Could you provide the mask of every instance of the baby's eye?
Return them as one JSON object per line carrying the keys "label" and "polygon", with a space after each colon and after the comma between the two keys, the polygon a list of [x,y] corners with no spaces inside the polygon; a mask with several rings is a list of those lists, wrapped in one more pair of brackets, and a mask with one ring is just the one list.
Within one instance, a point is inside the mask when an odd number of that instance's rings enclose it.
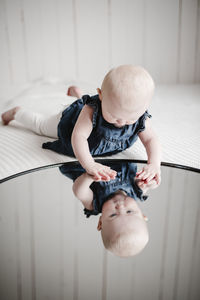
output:
{"label": "baby's eye", "polygon": [[114,213],[109,216],[111,218],[117,215],[118,214]]}
{"label": "baby's eye", "polygon": [[127,214],[129,214],[133,212],[132,210],[127,210]]}

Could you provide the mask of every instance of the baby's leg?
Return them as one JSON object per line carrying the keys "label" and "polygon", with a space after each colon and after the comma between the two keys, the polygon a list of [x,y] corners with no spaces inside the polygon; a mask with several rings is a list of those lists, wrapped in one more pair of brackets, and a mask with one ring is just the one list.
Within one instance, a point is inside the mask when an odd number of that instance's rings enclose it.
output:
{"label": "baby's leg", "polygon": [[19,107],[16,107],[2,114],[2,118],[4,125],[8,125],[10,121],[15,120],[21,124],[26,128],[40,135],[49,136],[47,137],[57,138],[57,126],[61,117],[62,113],[62,111],[56,114],[49,116],[45,116],[41,114],[33,112],[30,110]]}
{"label": "baby's leg", "polygon": [[[49,136],[47,137],[57,138],[57,126],[61,117],[62,113],[62,111],[58,113],[48,117],[38,113],[33,112],[30,110],[25,109],[20,107],[15,107],[3,113],[1,117],[4,125],[8,125],[10,121],[15,120],[22,124],[25,128],[31,130],[40,135]],[[79,98],[81,98],[83,94],[82,90],[79,87],[75,86],[70,86],[67,91],[67,95],[72,96]]]}

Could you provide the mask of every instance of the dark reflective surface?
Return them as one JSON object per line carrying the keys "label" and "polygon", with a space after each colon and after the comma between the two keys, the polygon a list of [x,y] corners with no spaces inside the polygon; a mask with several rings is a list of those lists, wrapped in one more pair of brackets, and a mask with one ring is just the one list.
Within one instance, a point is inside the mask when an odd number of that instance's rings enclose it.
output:
{"label": "dark reflective surface", "polygon": [[[199,220],[200,210],[200,185],[199,174],[184,170],[162,167],[162,184],[156,189],[147,191],[143,194],[149,196],[147,200],[137,202],[144,215],[148,216],[149,241],[144,250],[139,254],[130,258],[119,258],[104,249],[100,233],[97,229],[98,221],[101,214],[87,218],[83,211],[83,205],[74,195],[72,188],[75,179],[72,168],[69,174],[69,178],[59,171],[61,170],[66,174],[72,166],[44,170],[16,178],[0,185],[0,294],[2,299],[67,299],[199,299],[200,293],[199,281],[200,271],[200,224]],[[122,170],[122,165],[117,165],[118,170]],[[143,165],[138,164],[139,171]],[[136,172],[133,165],[131,171]]]}

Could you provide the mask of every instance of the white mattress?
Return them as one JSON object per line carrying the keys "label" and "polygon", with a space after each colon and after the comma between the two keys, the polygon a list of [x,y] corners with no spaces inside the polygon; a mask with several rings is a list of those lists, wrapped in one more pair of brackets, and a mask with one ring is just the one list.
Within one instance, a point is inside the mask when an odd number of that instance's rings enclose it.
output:
{"label": "white mattress", "polygon": [[[200,138],[199,140],[200,126],[199,118],[200,110],[200,85],[173,85],[171,86],[158,86],[151,106],[149,110],[153,117],[151,118],[155,130],[161,142],[163,151],[162,156],[162,162],[177,164],[200,169]],[[75,160],[75,159],[46,150],[41,148],[42,143],[53,139],[41,136],[22,128],[16,121],[12,121],[9,126],[4,126],[0,123],[0,139],[1,143],[0,152],[0,180],[4,179],[19,173],[42,167],[56,164]],[[65,95],[68,85],[61,83],[42,82],[21,93],[20,95],[9,101],[4,106],[0,108],[1,112],[16,105],[22,105],[28,108],[47,114],[60,109],[60,103],[69,103],[72,99]],[[143,160],[147,159],[144,148],[139,139],[132,147],[121,153],[108,158],[132,159]],[[95,94],[95,89],[91,86],[85,84],[85,92],[91,94]]]}

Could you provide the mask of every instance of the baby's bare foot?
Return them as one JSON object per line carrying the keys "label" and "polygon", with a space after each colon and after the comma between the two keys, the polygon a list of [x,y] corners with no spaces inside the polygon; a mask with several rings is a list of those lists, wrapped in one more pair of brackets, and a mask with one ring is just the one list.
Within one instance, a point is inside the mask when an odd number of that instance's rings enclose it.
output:
{"label": "baby's bare foot", "polygon": [[68,88],[67,95],[72,96],[79,98],[81,98],[83,94],[83,93],[79,87],[75,86],[71,86]]}
{"label": "baby's bare foot", "polygon": [[2,119],[4,125],[8,125],[10,121],[14,120],[14,117],[16,113],[20,108],[21,107],[15,107],[5,112],[1,115]]}

